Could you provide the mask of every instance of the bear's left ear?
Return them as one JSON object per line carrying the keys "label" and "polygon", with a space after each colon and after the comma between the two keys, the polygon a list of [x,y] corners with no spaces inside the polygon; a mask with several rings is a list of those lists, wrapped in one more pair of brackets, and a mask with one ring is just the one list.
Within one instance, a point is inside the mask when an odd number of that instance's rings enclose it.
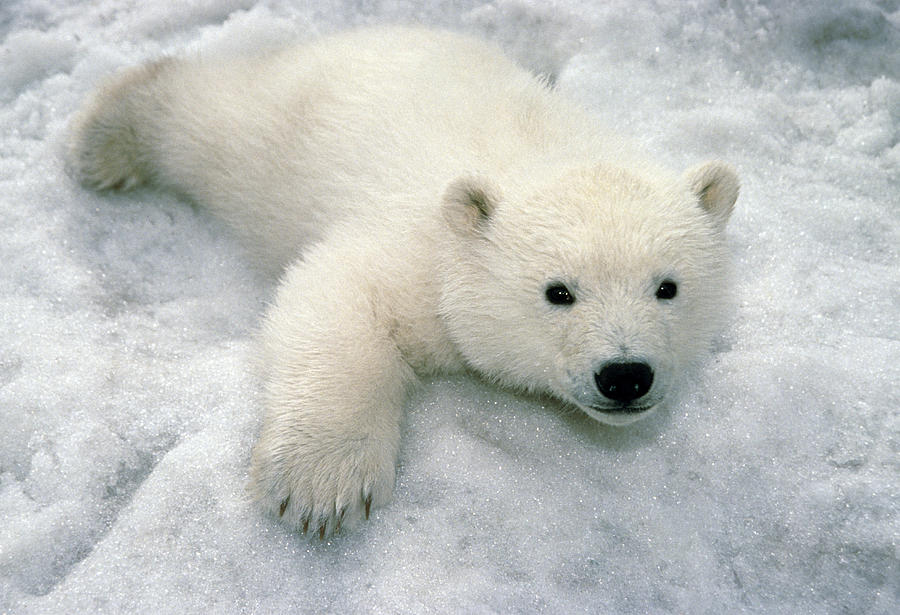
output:
{"label": "bear's left ear", "polygon": [[453,181],[446,190],[443,198],[442,211],[445,220],[454,231],[466,235],[479,232],[484,229],[494,212],[500,200],[499,191],[493,183],[485,177],[476,175],[461,177]]}
{"label": "bear's left ear", "polygon": [[720,229],[724,228],[731,214],[739,192],[739,180],[733,169],[724,163],[717,161],[713,161],[699,165],[688,170],[685,174],[688,186],[697,198],[700,205],[710,216]]}

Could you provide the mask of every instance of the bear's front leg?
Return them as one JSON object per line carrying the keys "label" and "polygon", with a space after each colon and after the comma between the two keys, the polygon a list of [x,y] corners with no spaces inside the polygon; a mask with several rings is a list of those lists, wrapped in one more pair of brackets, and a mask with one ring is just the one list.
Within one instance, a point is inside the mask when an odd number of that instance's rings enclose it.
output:
{"label": "bear's front leg", "polygon": [[265,414],[260,436],[253,450],[250,491],[268,511],[304,533],[310,529],[324,537],[369,515],[371,508],[386,503],[392,494],[403,404],[415,376],[393,338],[391,312],[374,280],[372,262],[360,265],[352,255],[316,250],[303,261],[299,261],[288,270],[264,322]]}

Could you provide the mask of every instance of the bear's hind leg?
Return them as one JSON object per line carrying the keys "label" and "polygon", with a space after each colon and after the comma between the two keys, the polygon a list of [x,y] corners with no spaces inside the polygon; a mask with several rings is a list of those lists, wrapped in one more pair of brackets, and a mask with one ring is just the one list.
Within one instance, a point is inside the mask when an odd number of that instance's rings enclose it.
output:
{"label": "bear's hind leg", "polygon": [[159,137],[156,119],[160,114],[156,83],[176,60],[164,59],[128,70],[112,79],[97,91],[73,120],[68,162],[76,178],[88,187],[99,190],[129,190],[153,178],[154,171],[151,140]]}

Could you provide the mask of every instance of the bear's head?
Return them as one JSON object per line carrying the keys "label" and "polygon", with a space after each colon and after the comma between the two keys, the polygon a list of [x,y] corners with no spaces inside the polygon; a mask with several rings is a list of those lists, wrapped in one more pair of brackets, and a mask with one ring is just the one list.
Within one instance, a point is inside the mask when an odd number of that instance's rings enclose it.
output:
{"label": "bear's head", "polygon": [[738,178],[728,166],[714,161],[687,171],[681,178],[668,178],[656,171],[638,172],[603,166],[541,174],[542,179],[502,183],[483,176],[467,176],[454,181],[446,191],[442,210],[450,229],[442,278],[441,314],[455,344],[472,368],[498,383],[552,395],[572,403],[600,422],[623,425],[646,415],[668,397],[683,374],[707,349],[719,322],[728,269],[723,233],[738,193]]}

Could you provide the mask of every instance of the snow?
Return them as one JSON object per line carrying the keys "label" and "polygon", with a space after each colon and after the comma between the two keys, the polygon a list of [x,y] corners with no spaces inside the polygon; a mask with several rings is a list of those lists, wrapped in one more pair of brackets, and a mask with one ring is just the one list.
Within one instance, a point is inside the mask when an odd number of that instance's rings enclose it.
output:
{"label": "snow", "polygon": [[[900,5],[896,1],[610,0],[462,0],[451,3],[249,0],[6,0],[0,11],[0,613],[263,613],[283,611],[361,613],[900,613]],[[705,370],[664,414],[627,428],[602,427],[547,400],[525,398],[467,378],[428,381],[410,402],[394,501],[354,531],[320,543],[291,533],[258,512],[243,491],[260,409],[253,360],[254,329],[274,284],[249,266],[240,246],[211,217],[167,194],[144,190],[116,197],[84,191],[65,172],[66,120],[103,75],[164,53],[205,51],[225,54],[270,47],[355,25],[400,21],[448,26],[490,37],[675,168],[717,156],[738,167],[744,186],[729,232],[735,281],[733,313]]]}

